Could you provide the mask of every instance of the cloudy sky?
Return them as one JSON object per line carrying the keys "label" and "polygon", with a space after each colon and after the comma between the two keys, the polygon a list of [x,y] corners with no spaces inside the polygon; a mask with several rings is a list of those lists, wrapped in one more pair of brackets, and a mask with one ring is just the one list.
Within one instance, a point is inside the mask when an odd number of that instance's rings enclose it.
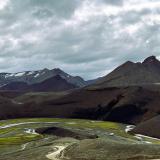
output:
{"label": "cloudy sky", "polygon": [[160,0],[0,0],[0,72],[15,72],[27,70],[35,70],[45,68],[60,68],[69,73],[75,75],[79,75],[87,79],[89,79],[104,75],[118,65],[127,60],[140,61],[150,55],[160,56]]}

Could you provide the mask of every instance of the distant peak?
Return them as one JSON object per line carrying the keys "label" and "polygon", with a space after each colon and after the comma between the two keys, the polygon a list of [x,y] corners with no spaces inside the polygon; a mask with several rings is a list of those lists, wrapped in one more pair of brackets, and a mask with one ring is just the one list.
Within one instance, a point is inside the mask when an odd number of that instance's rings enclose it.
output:
{"label": "distant peak", "polygon": [[41,71],[49,71],[49,69],[47,68],[45,68]]}
{"label": "distant peak", "polygon": [[128,61],[124,64],[133,64],[135,62],[129,61]]}
{"label": "distant peak", "polygon": [[63,71],[59,68],[55,68],[52,70],[57,71]]}
{"label": "distant peak", "polygon": [[129,66],[134,64],[134,62],[130,61],[128,61],[124,63],[123,66]]}
{"label": "distant peak", "polygon": [[160,62],[156,57],[157,56],[151,56],[147,58],[143,61],[143,64],[153,63]]}
{"label": "distant peak", "polygon": [[52,71],[57,74],[60,74],[65,72],[59,68],[54,68]]}

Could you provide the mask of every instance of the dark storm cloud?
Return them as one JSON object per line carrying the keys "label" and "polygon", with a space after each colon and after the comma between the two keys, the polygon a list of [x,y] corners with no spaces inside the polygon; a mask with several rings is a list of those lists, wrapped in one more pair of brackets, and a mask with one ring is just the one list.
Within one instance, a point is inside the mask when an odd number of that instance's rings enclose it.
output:
{"label": "dark storm cloud", "polygon": [[72,74],[76,75],[80,75],[86,78],[95,78],[106,74],[118,65],[128,60],[139,61],[148,56],[153,54],[159,56],[160,31],[160,2],[153,0],[81,0],[24,0],[0,0],[0,65],[1,71],[9,71],[34,70],[48,67],[49,68],[59,67]]}

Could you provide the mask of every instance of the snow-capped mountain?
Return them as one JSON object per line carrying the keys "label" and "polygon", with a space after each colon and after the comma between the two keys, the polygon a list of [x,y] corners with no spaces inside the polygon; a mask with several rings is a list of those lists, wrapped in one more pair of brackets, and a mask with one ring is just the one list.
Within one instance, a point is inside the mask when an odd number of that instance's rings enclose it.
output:
{"label": "snow-capped mountain", "polygon": [[74,85],[78,87],[82,87],[88,84],[88,82],[83,80],[84,79],[78,76],[72,76],[68,74],[61,70],[62,69],[56,68],[51,70],[44,68],[46,69],[35,71],[29,71],[14,73],[0,73],[0,86],[3,86],[12,82],[24,82],[30,85],[33,84],[40,83],[50,78],[58,75],[59,76],[64,79],[69,83]]}
{"label": "snow-capped mountain", "polygon": [[77,88],[77,86],[67,82],[66,80],[62,78],[58,75],[47,79],[42,82],[37,83],[33,84],[28,84],[25,82],[10,82],[10,83],[5,85],[1,87],[1,90],[9,91],[13,91],[30,92],[56,92],[63,91],[72,90]]}

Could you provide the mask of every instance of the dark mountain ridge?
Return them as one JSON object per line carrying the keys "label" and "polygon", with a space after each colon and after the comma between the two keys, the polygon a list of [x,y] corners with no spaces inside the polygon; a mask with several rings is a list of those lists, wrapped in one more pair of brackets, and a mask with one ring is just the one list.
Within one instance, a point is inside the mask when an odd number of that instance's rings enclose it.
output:
{"label": "dark mountain ridge", "polygon": [[141,62],[136,63],[129,61],[128,61],[120,66],[118,67],[106,76],[97,81],[97,84],[95,85],[102,87],[121,86],[127,86],[146,85],[159,84],[160,82],[160,62],[155,56],[151,56],[147,58],[141,63]]}
{"label": "dark mountain ridge", "polygon": [[[119,122],[129,124],[137,124],[152,118],[160,113],[160,104],[159,100],[160,96],[160,88],[155,91],[151,90],[146,87],[131,86],[133,87],[116,87],[101,89],[90,90],[86,89],[78,89],[67,94],[60,96],[56,98],[53,96],[47,99],[47,98],[42,96],[38,101],[35,95],[35,102],[33,98],[30,100],[24,100],[26,101],[21,100],[9,98],[5,97],[5,102],[3,102],[4,98],[0,99],[0,104],[1,102],[0,108],[1,112],[0,115],[0,119],[31,117],[47,117],[70,118],[74,118],[91,119],[111,121]],[[16,110],[17,112],[12,111]]]}
{"label": "dark mountain ridge", "polygon": [[61,76],[57,75],[53,77],[47,79],[42,82],[34,84],[28,84],[24,82],[12,82],[2,87],[1,86],[1,90],[15,91],[32,92],[51,92],[56,91],[54,92],[60,91],[64,91],[74,89],[79,87],[77,86],[67,82],[65,79],[61,78]]}
{"label": "dark mountain ridge", "polygon": [[91,81],[86,81],[82,78],[78,76],[72,76],[68,74],[61,70],[62,69],[56,68],[51,70],[44,68],[46,69],[35,71],[29,71],[14,73],[0,73],[0,86],[3,86],[12,82],[24,82],[30,85],[33,84],[40,83],[46,80],[55,76],[59,76],[64,79],[69,83],[75,85],[79,87],[83,87],[89,84],[90,82]]}

